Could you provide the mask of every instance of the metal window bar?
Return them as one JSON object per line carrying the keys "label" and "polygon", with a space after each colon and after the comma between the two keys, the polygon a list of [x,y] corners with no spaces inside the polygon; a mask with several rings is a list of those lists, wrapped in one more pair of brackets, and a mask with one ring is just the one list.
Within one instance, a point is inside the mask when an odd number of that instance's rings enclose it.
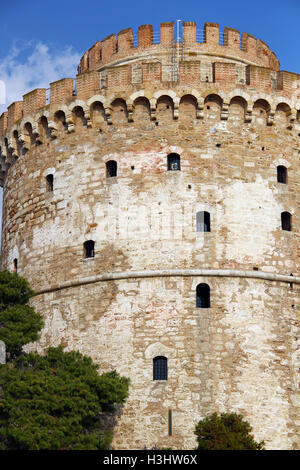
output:
{"label": "metal window bar", "polygon": [[206,284],[199,284],[196,289],[196,308],[210,308],[210,287]]}
{"label": "metal window bar", "polygon": [[201,212],[197,212],[196,217],[196,231],[199,232],[210,232],[210,215],[208,212],[202,211]]}
{"label": "metal window bar", "polygon": [[158,356],[153,359],[153,380],[167,380],[168,373],[167,358],[162,356]]}

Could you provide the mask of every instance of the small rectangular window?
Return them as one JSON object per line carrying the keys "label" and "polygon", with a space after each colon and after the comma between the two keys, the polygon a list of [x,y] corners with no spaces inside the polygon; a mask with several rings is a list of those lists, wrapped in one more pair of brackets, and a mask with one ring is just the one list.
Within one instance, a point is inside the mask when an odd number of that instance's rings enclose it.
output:
{"label": "small rectangular window", "polygon": [[54,180],[53,174],[50,174],[46,176],[46,186],[47,192],[53,192],[53,188]]}

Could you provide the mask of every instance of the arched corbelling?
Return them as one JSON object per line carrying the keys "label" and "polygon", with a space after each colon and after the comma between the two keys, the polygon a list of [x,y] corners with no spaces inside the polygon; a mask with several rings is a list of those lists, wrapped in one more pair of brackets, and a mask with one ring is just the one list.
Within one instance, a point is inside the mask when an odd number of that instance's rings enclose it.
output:
{"label": "arched corbelling", "polygon": [[247,108],[248,104],[244,97],[237,95],[233,96],[230,100],[229,105],[233,103],[235,101],[239,101],[244,104],[245,109]]}
{"label": "arched corbelling", "polygon": [[174,106],[174,107],[178,107],[180,99],[173,90],[160,90],[156,92],[155,92],[152,98],[156,100],[155,102],[157,103],[158,102],[156,101],[163,96],[168,96],[173,100]]}
{"label": "arched corbelling", "polygon": [[247,103],[247,106],[250,101],[250,95],[244,92],[244,91],[240,89],[236,89],[228,93],[227,98],[229,103],[233,98],[239,97],[243,98]]}
{"label": "arched corbelling", "polygon": [[118,111],[118,106],[121,106],[122,108],[125,112],[126,118],[128,113],[128,108],[126,100],[122,97],[115,97],[113,101],[112,101],[110,105],[112,110],[112,112],[117,111]]}
{"label": "arched corbelling", "polygon": [[204,99],[203,97],[197,90],[193,89],[191,91],[187,90],[187,94],[190,94],[194,96],[197,100],[198,106],[203,104],[204,103]]}
{"label": "arched corbelling", "polygon": [[209,96],[217,96],[223,104],[223,102],[228,104],[228,98],[226,94],[220,90],[216,89],[208,89],[210,90],[205,90],[202,94],[204,101],[205,102]]}
{"label": "arched corbelling", "polygon": [[86,104],[89,108],[94,102],[99,102],[103,104],[104,107],[107,106],[107,99],[102,95],[95,95],[93,96],[87,100]]}
{"label": "arched corbelling", "polygon": [[268,103],[269,109],[276,109],[276,105],[274,105],[274,101],[270,98],[270,96],[266,94],[260,93],[261,94],[256,94],[252,96],[249,102],[249,104],[252,108],[256,102],[257,104],[257,101],[264,101]]}
{"label": "arched corbelling", "polygon": [[148,99],[146,95],[145,94],[145,90],[141,90],[136,92],[131,95],[130,96],[127,100],[127,104],[129,105],[133,105],[134,103],[138,98],[145,97]]}
{"label": "arched corbelling", "polygon": [[89,112],[87,107],[86,111],[82,106],[78,105],[79,106],[75,106],[72,110],[72,122],[77,125],[81,123],[81,124],[86,126],[87,125],[87,121],[86,117],[89,117]]}
{"label": "arched corbelling", "polygon": [[103,104],[100,100],[96,100],[91,103],[89,110],[91,120],[94,126],[102,125],[102,123],[106,122],[105,108]]}
{"label": "arched corbelling", "polygon": [[275,108],[279,107],[277,106],[281,104],[287,105],[291,110],[293,107],[292,101],[287,98],[282,96],[279,96],[274,98],[273,97],[272,102],[272,103]]}
{"label": "arched corbelling", "polygon": [[60,105],[53,108],[51,110],[50,115],[50,119],[51,121],[54,120],[56,113],[59,113],[57,112],[62,111],[67,117],[70,113],[69,108],[65,105]]}
{"label": "arched corbelling", "polygon": [[200,93],[193,89],[194,90],[185,90],[184,94],[181,95],[179,99],[179,103],[181,102],[183,98],[187,96],[191,96],[195,99],[197,103],[197,108],[200,104],[201,106],[204,102],[204,100]]}
{"label": "arched corbelling", "polygon": [[128,107],[126,98],[121,94],[114,94],[107,98],[107,105],[108,107],[112,107],[113,103],[118,100],[123,102],[127,105],[125,106]]}
{"label": "arched corbelling", "polygon": [[188,93],[181,96],[179,106],[179,116],[181,119],[185,119],[190,120],[191,123],[197,116],[198,105],[198,101],[196,97],[190,93]]}
{"label": "arched corbelling", "polygon": [[269,101],[268,101],[263,98],[259,98],[253,103],[253,107],[257,107],[262,106],[267,112],[272,110],[273,109],[275,110],[276,108],[272,108]]}
{"label": "arched corbelling", "polygon": [[36,121],[37,122],[36,118],[29,116],[25,116],[27,117],[24,117],[17,128],[19,128],[19,131],[22,131],[24,128],[25,124],[30,123],[33,129],[36,125]]}
{"label": "arched corbelling", "polygon": [[35,120],[38,121],[44,116],[45,117],[49,120],[49,116],[50,114],[49,110],[41,110],[43,111],[38,111],[35,116]]}
{"label": "arched corbelling", "polygon": [[150,107],[150,102],[149,98],[146,97],[148,96],[144,96],[141,95],[137,96],[134,100],[133,105],[135,105],[137,101],[141,99],[146,100],[149,104]]}
{"label": "arched corbelling", "polygon": [[[17,126],[16,123],[11,129],[9,132],[10,136],[10,138],[14,137],[14,133],[17,132],[19,136],[21,130],[18,124]],[[26,122],[28,122],[27,120]]]}
{"label": "arched corbelling", "polygon": [[230,100],[228,107],[228,118],[231,122],[233,124],[234,122],[234,125],[238,125],[245,121],[246,115],[249,110],[248,103],[245,98],[239,95],[234,95]]}
{"label": "arched corbelling", "polygon": [[276,107],[276,111],[281,111],[285,112],[287,116],[290,114],[291,114],[291,109],[290,105],[285,102],[279,102]]}
{"label": "arched corbelling", "polygon": [[213,100],[211,101],[217,102],[222,108],[222,106],[224,102],[223,98],[218,94],[215,93],[211,93],[206,96],[204,100],[204,104],[208,103],[206,102]]}
{"label": "arched corbelling", "polygon": [[68,106],[69,112],[73,112],[76,107],[81,107],[83,109],[84,113],[89,109],[86,103],[82,100],[75,100]]}
{"label": "arched corbelling", "polygon": [[188,97],[192,97],[195,101],[197,104],[198,106],[198,100],[196,96],[194,96],[191,92],[187,92],[180,97],[180,102],[178,103],[181,103],[184,98]]}
{"label": "arched corbelling", "polygon": [[133,105],[130,105],[135,118],[138,116],[140,117],[142,116],[147,118],[151,118],[151,106],[150,102],[148,98],[144,96],[139,96],[135,98]]}

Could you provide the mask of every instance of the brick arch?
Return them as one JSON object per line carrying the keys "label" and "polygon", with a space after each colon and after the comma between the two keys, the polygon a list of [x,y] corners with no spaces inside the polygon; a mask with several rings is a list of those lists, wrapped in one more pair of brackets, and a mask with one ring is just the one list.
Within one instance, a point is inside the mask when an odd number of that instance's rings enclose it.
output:
{"label": "brick arch", "polygon": [[144,97],[148,99],[150,104],[150,100],[145,94],[145,90],[140,90],[136,92],[132,94],[131,94],[127,100],[127,104],[128,106],[130,105],[132,106],[137,99],[140,98]]}
{"label": "brick arch", "polygon": [[76,107],[81,107],[83,110],[85,114],[86,110],[87,112],[89,108],[85,101],[81,100],[76,100],[70,104],[68,108],[69,112],[71,112],[72,113]]}
{"label": "brick arch", "polygon": [[262,93],[259,94],[257,94],[253,95],[249,101],[249,105],[250,105],[252,109],[256,102],[259,101],[264,101],[268,103],[269,107],[270,110],[274,110],[276,107],[273,100],[269,95]]}
{"label": "brick arch", "polygon": [[197,114],[198,102],[197,98],[193,95],[191,93],[187,93],[180,98],[179,109],[179,118],[186,118],[195,119]]}
{"label": "brick arch", "polygon": [[51,121],[54,121],[55,115],[60,111],[62,111],[67,117],[70,113],[69,108],[67,105],[57,105],[56,107],[51,109],[50,115],[49,117]]}
{"label": "brick arch", "polygon": [[171,98],[173,102],[174,106],[174,107],[178,107],[180,99],[177,95],[173,90],[159,90],[153,94],[153,98],[152,99],[156,106],[159,98],[160,98],[163,96],[167,96]]}
{"label": "brick arch", "polygon": [[226,94],[220,90],[213,89],[209,89],[202,93],[202,95],[204,102],[206,101],[209,96],[217,96],[221,100],[222,104],[228,102],[228,99]]}
{"label": "brick arch", "polygon": [[233,98],[238,97],[240,97],[244,99],[247,103],[247,106],[250,101],[250,95],[245,92],[241,89],[237,89],[239,88],[236,89],[232,91],[227,94],[227,102],[230,102]]}
{"label": "brick arch", "polygon": [[107,98],[102,95],[98,94],[93,96],[87,100],[86,104],[88,107],[92,107],[91,106],[94,102],[98,102],[102,103],[104,107],[107,105]]}
{"label": "brick arch", "polygon": [[134,99],[133,106],[133,111],[134,115],[139,114],[141,118],[142,117],[147,118],[145,117],[150,118],[151,114],[151,104],[149,99],[145,96],[139,95]]}

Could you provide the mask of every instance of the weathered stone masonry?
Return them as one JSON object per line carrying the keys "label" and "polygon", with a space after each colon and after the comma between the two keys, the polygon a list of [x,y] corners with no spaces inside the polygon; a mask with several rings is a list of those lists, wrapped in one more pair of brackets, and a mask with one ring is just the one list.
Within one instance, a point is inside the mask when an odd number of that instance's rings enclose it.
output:
{"label": "weathered stone masonry", "polygon": [[[92,46],[81,59],[76,80],[66,78],[50,84],[50,103],[46,103],[46,89],[38,89],[24,95],[23,101],[12,103],[0,118],[1,182],[4,189],[2,239],[2,266],[28,278],[36,293],[31,303],[46,319],[40,342],[29,346],[42,352],[50,345],[63,344],[67,350],[76,349],[91,356],[102,370],[116,369],[131,379],[130,395],[118,423],[113,443],[115,448],[137,449],[153,447],[194,448],[194,424],[212,411],[235,411],[243,414],[253,427],[255,439],[264,439],[268,449],[299,449],[299,361],[299,168],[300,146],[300,75],[281,70],[276,56],[265,43],[248,34],[225,27],[222,40],[216,23],[205,23],[203,41],[199,43],[195,22],[184,22],[182,43],[174,42],[173,23],[161,23],[160,43],[154,43],[152,25],[139,27],[137,47],[131,28],[110,36]],[[168,360],[168,380],[153,380],[153,358],[164,355]],[[210,287],[210,308],[196,308],[196,287],[203,282]],[[209,213],[210,231],[197,231],[197,213]],[[168,171],[169,154],[180,156],[180,170]],[[172,410],[172,436],[168,435],[168,410]],[[283,223],[284,213],[288,213],[288,227]]]}

